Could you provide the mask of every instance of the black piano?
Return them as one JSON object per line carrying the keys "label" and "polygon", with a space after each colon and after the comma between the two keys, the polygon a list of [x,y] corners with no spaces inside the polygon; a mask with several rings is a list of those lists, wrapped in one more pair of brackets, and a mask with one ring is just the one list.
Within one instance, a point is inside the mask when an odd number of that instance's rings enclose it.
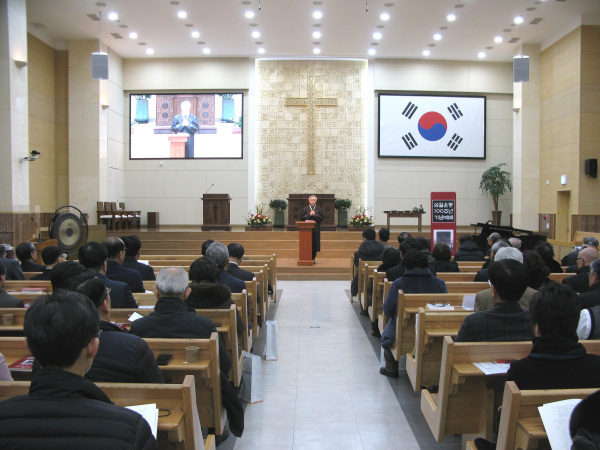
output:
{"label": "black piano", "polygon": [[[490,234],[495,232],[499,233],[504,240],[513,237],[517,237],[522,241],[521,250],[534,250],[536,244],[540,241],[546,241],[546,236],[533,233],[532,231],[519,229],[508,226],[493,225],[480,223],[470,225],[475,227],[473,238],[479,248],[485,253],[488,247],[487,240]],[[480,228],[480,232],[477,234],[477,228]]]}

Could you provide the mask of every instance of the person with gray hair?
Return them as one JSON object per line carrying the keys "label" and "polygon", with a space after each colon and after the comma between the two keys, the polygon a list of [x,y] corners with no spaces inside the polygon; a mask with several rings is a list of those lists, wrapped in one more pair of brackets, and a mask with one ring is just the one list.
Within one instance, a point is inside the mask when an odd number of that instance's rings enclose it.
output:
{"label": "person with gray hair", "polygon": [[571,252],[561,259],[561,265],[569,267],[566,272],[570,272],[577,273],[576,260],[578,256],[579,251],[583,250],[584,248],[591,247],[598,249],[599,245],[599,242],[597,238],[593,236],[587,236],[583,238],[581,247],[575,246],[572,252]]}
{"label": "person with gray hair", "polygon": [[[154,311],[148,315],[133,322],[131,326],[131,333],[144,338],[162,338],[209,339],[213,333],[218,333],[215,325],[211,320],[198,314],[183,301],[190,295],[189,279],[187,273],[183,268],[173,267],[165,267],[159,272],[153,290],[157,300]],[[231,433],[239,437],[243,431],[244,425],[243,408],[236,394],[228,380],[229,372],[232,365],[232,361],[223,343],[219,339],[219,354],[221,377],[221,390],[224,407],[228,413]]]}
{"label": "person with gray hair", "polygon": [[489,257],[491,256],[492,248],[494,244],[502,239],[500,234],[497,232],[493,232],[488,236],[487,243],[490,248],[487,251],[485,256]]}
{"label": "person with gray hair", "polygon": [[214,261],[221,273],[221,277],[217,284],[227,286],[232,293],[242,293],[243,290],[246,289],[246,285],[244,281],[230,275],[227,271],[229,263],[229,250],[223,243],[216,241],[211,243],[206,252],[206,257]]}
{"label": "person with gray hair", "polygon": [[589,281],[590,267],[593,261],[599,259],[599,253],[598,249],[592,246],[588,246],[580,251],[576,260],[577,274],[573,276],[563,279],[563,283],[571,286],[576,293],[584,293],[588,292],[590,286]]}
{"label": "person with gray hair", "polygon": [[515,237],[511,237],[508,241],[511,246],[517,249],[520,249],[522,244],[522,242],[519,238]]}
{"label": "person with gray hair", "polygon": [[189,137],[185,145],[185,158],[191,159],[195,157],[194,150],[194,135],[199,131],[200,127],[197,117],[190,112],[191,108],[191,103],[185,99],[180,105],[181,113],[175,116],[171,126],[171,130],[176,133],[187,133]]}
{"label": "person with gray hair", "polygon": [[[505,243],[506,245],[499,247],[497,250],[494,261],[513,260],[523,264],[523,254],[517,249],[509,246]],[[494,306],[491,289],[492,288],[481,291],[476,294],[475,305],[475,311],[486,311],[492,309]],[[528,310],[534,294],[538,291],[528,286],[518,302],[523,310]],[[494,245],[501,243],[506,241],[500,241]]]}
{"label": "person with gray hair", "polygon": [[495,242],[490,250],[490,258],[483,266],[481,270],[477,272],[474,281],[479,282],[489,281],[488,269],[490,264],[495,260],[497,252],[502,248],[509,247],[511,246],[507,241],[499,240]]}
{"label": "person with gray hair", "polygon": [[588,308],[594,307],[600,305],[600,259],[595,259],[590,265],[590,271],[588,276],[589,282],[589,292],[579,294],[579,300],[580,306],[582,310]]}

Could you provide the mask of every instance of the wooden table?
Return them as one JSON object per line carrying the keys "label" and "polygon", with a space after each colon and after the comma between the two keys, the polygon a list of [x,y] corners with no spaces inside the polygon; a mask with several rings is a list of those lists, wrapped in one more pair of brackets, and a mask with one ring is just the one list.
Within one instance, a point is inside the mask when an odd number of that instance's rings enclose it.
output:
{"label": "wooden table", "polygon": [[390,218],[394,217],[411,218],[415,217],[418,218],[418,232],[421,232],[422,220],[422,216],[424,212],[400,211],[384,211],[387,215],[387,228],[390,229]]}

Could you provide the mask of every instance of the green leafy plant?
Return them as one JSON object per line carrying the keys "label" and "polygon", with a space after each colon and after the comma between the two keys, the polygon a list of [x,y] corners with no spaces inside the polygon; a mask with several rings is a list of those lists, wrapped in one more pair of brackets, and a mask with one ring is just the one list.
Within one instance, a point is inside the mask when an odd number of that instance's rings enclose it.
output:
{"label": "green leafy plant", "polygon": [[487,197],[491,197],[494,205],[494,210],[498,212],[498,205],[499,197],[508,191],[512,191],[511,175],[509,172],[502,170],[502,166],[507,166],[504,162],[488,169],[482,174],[482,178],[480,184],[480,188],[483,194]]}
{"label": "green leafy plant", "polygon": [[334,203],[334,208],[339,211],[345,211],[349,210],[353,202],[349,199],[336,199]]}
{"label": "green leafy plant", "polygon": [[233,98],[233,94],[217,94],[224,100],[228,100]]}
{"label": "green leafy plant", "polygon": [[288,204],[286,200],[282,199],[272,199],[269,204],[269,208],[279,211],[284,211],[288,206]]}

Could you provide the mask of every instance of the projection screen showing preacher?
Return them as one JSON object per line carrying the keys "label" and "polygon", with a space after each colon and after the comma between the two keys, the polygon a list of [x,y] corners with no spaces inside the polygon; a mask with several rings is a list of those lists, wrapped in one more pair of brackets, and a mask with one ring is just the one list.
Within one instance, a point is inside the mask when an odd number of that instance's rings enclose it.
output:
{"label": "projection screen showing preacher", "polygon": [[185,93],[183,94],[130,94],[130,159],[241,159],[243,155],[242,139],[243,93]]}
{"label": "projection screen showing preacher", "polygon": [[379,94],[379,157],[457,158],[485,159],[486,155],[485,139],[486,96],[464,96],[458,97],[425,95]]}

